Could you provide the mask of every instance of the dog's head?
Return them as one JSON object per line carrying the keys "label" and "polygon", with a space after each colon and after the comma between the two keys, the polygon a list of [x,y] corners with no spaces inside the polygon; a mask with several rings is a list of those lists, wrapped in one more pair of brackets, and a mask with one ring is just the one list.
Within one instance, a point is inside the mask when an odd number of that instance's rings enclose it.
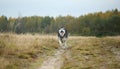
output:
{"label": "dog's head", "polygon": [[59,34],[62,38],[65,34],[66,33],[64,28],[60,28],[58,34],[59,32]]}
{"label": "dog's head", "polygon": [[66,28],[62,27],[58,30],[58,37],[61,38],[68,38],[68,33]]}

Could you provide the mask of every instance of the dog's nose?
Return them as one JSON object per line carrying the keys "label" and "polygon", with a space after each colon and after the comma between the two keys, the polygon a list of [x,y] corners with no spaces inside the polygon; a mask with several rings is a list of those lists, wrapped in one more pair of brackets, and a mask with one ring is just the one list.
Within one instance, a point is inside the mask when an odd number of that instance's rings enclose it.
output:
{"label": "dog's nose", "polygon": [[63,33],[63,31],[60,32]]}

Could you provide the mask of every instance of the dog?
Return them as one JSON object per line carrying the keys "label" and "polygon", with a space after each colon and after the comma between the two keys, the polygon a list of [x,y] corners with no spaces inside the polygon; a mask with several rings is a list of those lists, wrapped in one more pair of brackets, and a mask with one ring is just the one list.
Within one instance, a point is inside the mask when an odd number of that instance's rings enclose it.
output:
{"label": "dog", "polygon": [[66,41],[67,43],[68,35],[68,31],[63,27],[61,27],[58,31],[58,38],[60,46],[60,47],[64,49],[67,48]]}

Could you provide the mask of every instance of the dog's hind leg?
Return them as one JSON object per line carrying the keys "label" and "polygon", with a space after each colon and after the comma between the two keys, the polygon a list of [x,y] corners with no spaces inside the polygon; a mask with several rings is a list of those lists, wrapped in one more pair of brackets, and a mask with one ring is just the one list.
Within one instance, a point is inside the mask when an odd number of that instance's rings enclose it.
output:
{"label": "dog's hind leg", "polygon": [[64,41],[63,45],[65,49],[68,47],[66,43],[67,43],[67,38],[62,39],[64,40]]}
{"label": "dog's hind leg", "polygon": [[67,49],[68,47],[65,41],[63,45],[64,49]]}

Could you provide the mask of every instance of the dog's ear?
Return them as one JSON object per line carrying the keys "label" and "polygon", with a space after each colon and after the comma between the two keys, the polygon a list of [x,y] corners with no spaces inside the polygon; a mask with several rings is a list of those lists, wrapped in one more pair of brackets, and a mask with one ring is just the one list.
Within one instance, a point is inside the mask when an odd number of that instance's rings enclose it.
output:
{"label": "dog's ear", "polygon": [[60,37],[60,35],[59,30],[57,31],[58,37]]}

